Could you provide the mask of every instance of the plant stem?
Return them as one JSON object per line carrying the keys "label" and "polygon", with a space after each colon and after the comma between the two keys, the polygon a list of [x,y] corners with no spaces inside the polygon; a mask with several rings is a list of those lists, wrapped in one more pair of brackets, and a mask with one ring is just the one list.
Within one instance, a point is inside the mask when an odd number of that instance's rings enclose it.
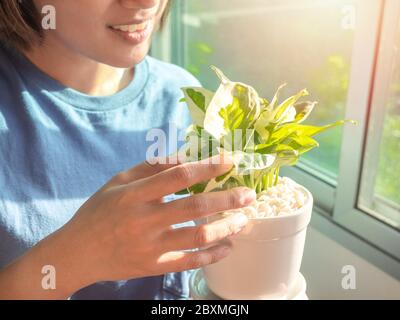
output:
{"label": "plant stem", "polygon": [[274,185],[275,187],[278,183],[279,175],[280,167],[277,167],[275,171],[275,180]]}
{"label": "plant stem", "polygon": [[256,180],[256,189],[257,193],[259,193],[264,190],[264,185],[263,181],[265,176],[264,176],[263,172],[259,172],[257,177]]}
{"label": "plant stem", "polygon": [[[245,151],[247,147],[249,142],[250,142],[254,135],[255,130],[253,130],[250,137],[249,136],[249,140],[246,141],[244,146],[242,150],[244,150]],[[243,134],[245,139],[246,137],[246,133],[243,133],[242,136],[242,141],[243,139]],[[246,130],[243,131],[246,132]]]}
{"label": "plant stem", "polygon": [[264,191],[267,187],[267,176],[264,174],[263,173],[262,180],[262,188]]}
{"label": "plant stem", "polygon": [[274,176],[273,170],[271,170],[268,175],[268,186],[269,188],[272,187],[273,183],[273,176],[274,178],[273,174]]}
{"label": "plant stem", "polygon": [[256,188],[255,181],[254,172],[252,171],[251,170],[250,174],[251,188],[254,189]]}
{"label": "plant stem", "polygon": [[258,184],[257,182],[256,191],[257,194],[261,192],[262,190],[261,182],[259,182]]}

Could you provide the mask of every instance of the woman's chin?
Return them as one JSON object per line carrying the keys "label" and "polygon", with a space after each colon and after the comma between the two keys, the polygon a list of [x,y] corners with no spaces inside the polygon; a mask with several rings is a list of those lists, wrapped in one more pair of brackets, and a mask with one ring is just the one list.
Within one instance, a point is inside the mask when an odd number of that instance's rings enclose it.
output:
{"label": "woman's chin", "polygon": [[105,33],[101,33],[97,34],[97,43],[101,43],[101,46],[98,45],[94,48],[87,45],[90,41],[85,42],[82,46],[85,50],[80,50],[89,54],[86,55],[92,58],[92,59],[101,63],[120,68],[130,68],[141,62],[145,58],[149,51],[151,46],[151,42],[154,34],[154,28],[152,24],[150,24],[147,29],[141,32],[137,32],[131,33],[113,29],[109,27],[107,28]]}
{"label": "woman's chin", "polygon": [[137,46],[129,48],[123,47],[111,47],[107,53],[102,52],[102,56],[95,60],[108,65],[119,68],[129,68],[133,67],[141,62],[145,58],[149,51],[150,47],[150,43],[144,44]]}

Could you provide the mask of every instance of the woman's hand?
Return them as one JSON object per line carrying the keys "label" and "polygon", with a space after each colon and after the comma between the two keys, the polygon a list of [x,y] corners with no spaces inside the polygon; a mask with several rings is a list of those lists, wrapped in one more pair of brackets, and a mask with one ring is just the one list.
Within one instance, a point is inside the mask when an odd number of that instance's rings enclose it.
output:
{"label": "woman's hand", "polygon": [[[137,278],[192,269],[216,262],[229,254],[230,248],[217,242],[240,231],[247,222],[246,216],[242,214],[228,217],[208,224],[172,229],[171,225],[198,219],[222,211],[242,207],[250,204],[255,198],[255,191],[245,188],[238,188],[230,190],[196,195],[166,203],[162,202],[163,197],[195,184],[223,174],[231,168],[232,164],[213,164],[209,159],[202,162],[175,165],[165,164],[150,165],[146,162],[126,171],[119,173],[83,204],[73,218],[63,227],[42,241],[16,262],[0,273],[0,288],[10,282],[9,293],[23,291],[25,287],[19,288],[16,282],[12,283],[7,276],[16,277],[26,285],[25,292],[30,292],[29,298],[40,296],[40,281],[43,276],[39,271],[43,265],[53,265],[57,273],[58,294],[49,295],[57,298],[66,297],[83,287],[99,281],[106,281]],[[182,250],[204,248],[194,251]]]}
{"label": "woman's hand", "polygon": [[[81,255],[95,280],[114,280],[143,277],[197,268],[217,261],[229,254],[229,248],[221,245],[212,245],[225,238],[240,231],[248,223],[245,215],[232,216],[209,224],[173,229],[171,225],[193,220],[222,211],[245,206],[251,203],[255,198],[255,192],[245,188],[241,188],[225,191],[196,195],[166,203],[161,202],[163,197],[195,184],[226,173],[232,165],[215,165],[209,160],[201,162],[176,165],[150,164],[144,163],[114,177],[81,207],[75,216],[65,227],[65,234],[79,242]],[[206,246],[210,248],[198,251],[186,252],[181,250],[201,248]]]}

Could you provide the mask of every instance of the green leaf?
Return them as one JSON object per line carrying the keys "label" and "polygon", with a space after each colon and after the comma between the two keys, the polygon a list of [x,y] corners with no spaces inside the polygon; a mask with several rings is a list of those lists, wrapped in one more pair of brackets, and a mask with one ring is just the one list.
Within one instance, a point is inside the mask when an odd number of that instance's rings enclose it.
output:
{"label": "green leaf", "polygon": [[185,95],[184,99],[187,104],[194,124],[203,128],[206,109],[214,94],[214,93],[203,88],[190,87],[186,87],[181,89]]}
{"label": "green leaf", "polygon": [[204,192],[205,189],[207,185],[207,182],[201,182],[203,183],[199,183],[194,185],[189,188],[190,192],[193,194],[201,193]]}
{"label": "green leaf", "polygon": [[294,135],[290,136],[281,143],[283,144],[278,145],[276,152],[277,151],[283,150],[286,146],[298,152],[299,155],[303,154],[319,146],[318,142],[312,138],[307,136],[301,136]]}
{"label": "green leaf", "polygon": [[318,142],[310,137],[306,136],[299,136],[292,134],[284,139],[278,144],[265,145],[261,145],[257,146],[257,152],[265,154],[276,153],[282,151],[293,150],[297,151],[300,155],[311,150],[312,149],[319,146]]}
{"label": "green leaf", "polygon": [[262,109],[261,113],[254,125],[255,129],[260,136],[264,142],[268,141],[271,133],[267,127],[273,122],[278,112],[280,107],[276,108],[275,106],[278,102],[281,92],[286,85],[287,84],[282,84],[277,90],[270,104],[267,104],[267,101],[263,98]]}
{"label": "green leaf", "polygon": [[235,96],[233,100],[232,104],[228,105],[227,107],[220,110],[219,114],[224,121],[224,127],[226,131],[232,131],[240,127],[243,121],[244,115],[244,111],[240,108],[239,101]]}
{"label": "green leaf", "polygon": [[296,116],[296,112],[293,108],[293,106],[300,98],[309,94],[307,90],[303,88],[300,92],[293,96],[287,99],[275,109],[274,122],[279,123],[293,121],[294,117]]}
{"label": "green leaf", "polygon": [[199,127],[195,125],[191,125],[187,130],[186,139],[186,143],[180,148],[179,153],[179,158],[181,162],[192,162],[197,161],[211,157],[218,154],[218,149],[220,146],[220,142],[216,139],[204,129]]}
{"label": "green leaf", "polygon": [[186,195],[190,193],[190,191],[186,188],[180,191],[176,192],[175,191],[175,195]]}
{"label": "green leaf", "polygon": [[204,94],[191,88],[190,88],[186,90],[187,94],[201,111],[205,112],[206,108],[205,103],[205,98]]}
{"label": "green leaf", "polygon": [[226,153],[232,160],[234,164],[236,171],[236,175],[245,175],[249,174],[253,171],[258,170],[263,170],[272,166],[275,160],[275,155],[268,154],[254,153],[249,153],[241,151],[234,151],[232,152],[220,149],[220,153]]}
{"label": "green leaf", "polygon": [[243,184],[245,183],[241,181],[237,178],[239,177],[230,177],[225,183],[222,187],[222,189],[231,189],[237,187],[245,185]]}
{"label": "green leaf", "polygon": [[310,115],[314,108],[317,104],[317,102],[302,102],[294,105],[294,107],[296,111],[296,115],[294,121],[294,122],[299,123],[300,123],[307,119],[309,115]]}
{"label": "green leaf", "polygon": [[334,123],[323,126],[318,127],[318,126],[303,125],[295,123],[291,123],[282,125],[271,135],[271,139],[270,144],[276,144],[281,142],[285,138],[293,134],[300,136],[306,136],[310,137],[332,128],[337,126],[342,125],[347,122],[353,123],[354,124],[355,122],[351,120],[342,120]]}
{"label": "green leaf", "polygon": [[270,104],[268,100],[264,98],[260,98],[260,103],[261,111],[262,111],[270,106]]}
{"label": "green leaf", "polygon": [[[181,194],[206,192],[232,188],[238,186],[245,186],[255,189],[258,193],[276,184],[281,166],[291,166],[297,163],[301,155],[318,146],[318,142],[312,137],[321,132],[348,122],[355,123],[354,121],[345,120],[322,126],[304,125],[300,124],[307,119],[315,107],[316,102],[297,102],[300,98],[309,94],[305,89],[279,103],[281,92],[285,85],[280,86],[270,103],[266,99],[259,97],[254,88],[243,83],[230,81],[218,68],[212,67],[221,81],[219,88],[215,93],[202,88],[184,88],[185,98],[194,122],[187,132],[187,141],[184,148],[178,154],[182,153],[187,161],[195,161],[213,156],[217,154],[228,153],[234,164],[233,168],[230,172],[210,180],[197,184],[179,192]],[[244,134],[246,138],[243,144]],[[230,147],[234,147],[232,152]]]}
{"label": "green leaf", "polygon": [[[213,135],[216,139],[220,140],[231,131],[226,128],[230,126],[225,124],[226,118],[221,117],[221,109],[225,109],[231,105],[233,106],[237,113],[238,109],[242,109],[243,115],[240,115],[241,122],[239,126],[241,128],[247,128],[258,118],[260,111],[260,99],[254,88],[241,83],[230,81],[217,67],[212,67],[221,81],[220,85],[207,108],[204,120],[204,128]],[[239,113],[238,115],[237,119],[239,119]],[[238,125],[236,122],[234,126]]]}
{"label": "green leaf", "polygon": [[270,136],[270,132],[267,128],[270,123],[272,122],[273,118],[273,117],[272,113],[266,110],[267,111],[262,112],[258,119],[256,121],[254,125],[256,131],[259,135],[263,142],[269,141],[268,140]]}
{"label": "green leaf", "polygon": [[180,191],[178,191],[180,192],[175,194],[179,195],[183,195],[186,194],[190,193],[191,194],[195,194],[204,192],[205,188],[206,188],[207,182],[203,182],[194,185],[186,189],[188,191],[185,193],[185,189]]}
{"label": "green leaf", "polygon": [[274,167],[278,168],[285,165],[286,166],[292,166],[296,164],[298,162],[299,158],[299,154],[296,150],[288,149],[287,150],[283,150],[277,153],[276,159],[274,165]]}
{"label": "green leaf", "polygon": [[272,109],[275,109],[275,105],[278,103],[281,92],[287,84],[282,84],[277,90],[272,100],[270,106],[271,104]]}
{"label": "green leaf", "polygon": [[230,178],[234,173],[234,169],[233,167],[230,171],[223,175],[210,180],[209,181],[203,192],[210,192],[216,190],[221,189],[223,186]]}

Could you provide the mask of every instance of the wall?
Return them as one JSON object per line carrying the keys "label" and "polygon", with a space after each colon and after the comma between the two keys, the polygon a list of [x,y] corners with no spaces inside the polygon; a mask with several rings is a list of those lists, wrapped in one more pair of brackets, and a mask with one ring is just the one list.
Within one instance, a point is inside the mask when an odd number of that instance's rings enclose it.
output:
{"label": "wall", "polygon": [[[307,294],[310,299],[400,299],[400,282],[382,271],[337,243],[327,237],[313,228],[309,226],[307,236],[305,249],[302,266],[302,272],[307,281]],[[356,273],[356,290],[344,290],[341,285],[344,276],[341,272],[344,265],[351,265],[355,267]]]}

